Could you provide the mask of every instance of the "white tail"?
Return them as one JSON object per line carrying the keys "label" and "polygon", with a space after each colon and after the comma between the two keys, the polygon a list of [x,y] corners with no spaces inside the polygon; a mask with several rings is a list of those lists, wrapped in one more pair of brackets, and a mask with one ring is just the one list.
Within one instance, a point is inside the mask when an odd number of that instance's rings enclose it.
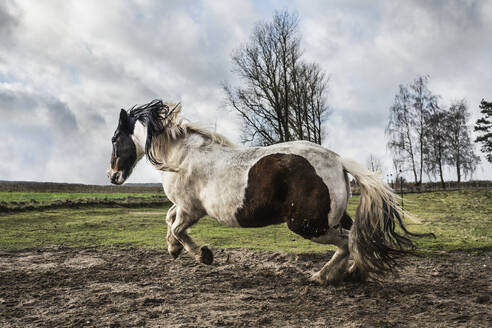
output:
{"label": "white tail", "polygon": [[414,248],[412,241],[404,235],[395,232],[396,225],[400,226],[406,235],[417,236],[428,236],[433,234],[418,234],[410,233],[405,227],[401,219],[403,212],[397,202],[397,198],[390,187],[382,180],[379,173],[371,172],[351,159],[341,159],[344,170],[352,175],[360,185],[360,202],[358,206],[353,226],[350,233],[349,242],[349,247],[355,263],[356,267],[370,275],[374,276],[381,275],[388,271],[393,271],[397,268],[396,258]]}

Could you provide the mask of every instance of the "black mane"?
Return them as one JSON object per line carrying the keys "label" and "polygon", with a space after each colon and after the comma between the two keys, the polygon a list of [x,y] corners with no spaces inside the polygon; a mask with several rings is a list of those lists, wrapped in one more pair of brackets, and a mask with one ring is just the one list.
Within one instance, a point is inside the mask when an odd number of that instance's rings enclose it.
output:
{"label": "black mane", "polygon": [[149,122],[154,125],[159,123],[161,119],[159,119],[161,112],[165,113],[169,111],[169,106],[159,99],[155,99],[150,102],[146,104],[136,107],[136,105],[131,108],[127,111],[129,115],[129,121],[131,129],[131,133],[133,134],[134,127],[137,120],[141,122],[143,125],[148,126]]}
{"label": "black mane", "polygon": [[143,125],[147,127],[147,137],[145,147],[145,152],[150,162],[155,165],[159,165],[161,164],[154,156],[151,151],[152,138],[165,132],[165,125],[166,119],[174,110],[177,106],[172,109],[170,109],[168,105],[158,98],[148,103],[137,107],[135,106],[128,110],[130,127],[130,133],[133,134],[136,121],[140,121]]}

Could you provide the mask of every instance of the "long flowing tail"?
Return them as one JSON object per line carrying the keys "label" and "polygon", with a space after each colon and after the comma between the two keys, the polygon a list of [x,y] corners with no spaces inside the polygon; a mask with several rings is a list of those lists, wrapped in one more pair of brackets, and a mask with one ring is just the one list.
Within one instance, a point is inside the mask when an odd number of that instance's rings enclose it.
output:
{"label": "long flowing tail", "polygon": [[[357,268],[374,278],[382,275],[389,271],[394,271],[398,266],[397,259],[416,247],[407,236],[433,236],[433,234],[418,234],[409,232],[404,225],[401,218],[403,214],[409,216],[397,203],[397,197],[388,185],[384,183],[379,174],[368,170],[354,161],[347,159],[341,159],[344,170],[352,175],[360,185],[361,195],[354,222],[350,232],[349,241],[349,248]],[[403,234],[399,234],[395,229],[397,225],[402,229]]]}

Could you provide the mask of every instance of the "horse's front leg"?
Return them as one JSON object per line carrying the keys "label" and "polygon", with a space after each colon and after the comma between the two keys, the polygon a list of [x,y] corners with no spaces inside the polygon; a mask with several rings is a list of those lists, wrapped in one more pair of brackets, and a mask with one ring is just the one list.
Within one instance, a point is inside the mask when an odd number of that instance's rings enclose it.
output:
{"label": "horse's front leg", "polygon": [[169,209],[166,216],[167,228],[167,239],[168,251],[171,256],[175,259],[179,256],[183,248],[183,245],[176,239],[172,233],[172,225],[174,222],[176,218],[176,206],[174,203]]}
{"label": "horse's front leg", "polygon": [[190,227],[198,221],[201,216],[199,215],[192,215],[184,211],[178,207],[176,211],[176,218],[172,224],[171,231],[173,235],[184,247],[190,255],[194,257],[198,261],[205,264],[211,264],[213,261],[213,254],[210,249],[206,246],[198,246],[186,232],[186,229]]}

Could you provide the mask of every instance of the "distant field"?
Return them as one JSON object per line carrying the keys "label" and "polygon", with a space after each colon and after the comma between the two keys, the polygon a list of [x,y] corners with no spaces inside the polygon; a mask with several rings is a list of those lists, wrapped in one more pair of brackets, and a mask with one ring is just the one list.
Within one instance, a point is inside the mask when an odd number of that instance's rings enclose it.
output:
{"label": "distant field", "polygon": [[162,185],[157,183],[126,183],[122,185],[92,185],[68,183],[41,182],[23,181],[6,181],[0,180],[0,192],[41,192],[64,193],[146,193],[163,193]]}
{"label": "distant field", "polygon": [[41,192],[0,192],[0,202],[5,202],[9,203],[12,202],[40,202],[49,203],[55,201],[61,201],[70,200],[72,201],[84,199],[92,200],[105,199],[124,199],[129,197],[148,198],[152,198],[158,196],[162,197],[162,194],[146,193],[75,193],[61,192],[57,193]]}
{"label": "distant field", "polygon": [[124,206],[125,207],[149,207],[158,206],[167,201],[167,199],[163,193],[73,193],[55,192],[51,193],[45,192],[0,192],[0,213],[28,211],[41,211],[49,209],[62,208],[98,207]]}
{"label": "distant field", "polygon": [[[164,218],[169,205],[163,202],[162,206],[147,208],[106,207],[60,208],[40,211],[34,210],[0,215],[0,248],[21,248],[59,246],[91,246],[165,248],[166,227]],[[420,232],[435,232],[437,239],[426,238],[417,240],[417,244],[421,250],[433,250],[492,251],[492,190],[467,190],[405,195],[405,207],[421,218],[422,224],[408,223],[409,230]],[[215,248],[243,247],[252,249],[273,250],[293,252],[320,252],[332,248],[305,240],[301,237],[290,232],[285,225],[273,226],[257,229],[228,228],[209,218],[205,218],[190,229],[190,234],[201,242],[208,244]],[[117,194],[70,194],[36,195],[20,193],[8,196],[1,193],[2,200],[16,202],[34,199],[39,202],[55,200],[65,200],[69,197],[115,198],[122,197]],[[349,212],[352,216],[358,203],[358,197],[353,197],[349,204]],[[151,197],[152,194],[137,194],[130,197]]]}

